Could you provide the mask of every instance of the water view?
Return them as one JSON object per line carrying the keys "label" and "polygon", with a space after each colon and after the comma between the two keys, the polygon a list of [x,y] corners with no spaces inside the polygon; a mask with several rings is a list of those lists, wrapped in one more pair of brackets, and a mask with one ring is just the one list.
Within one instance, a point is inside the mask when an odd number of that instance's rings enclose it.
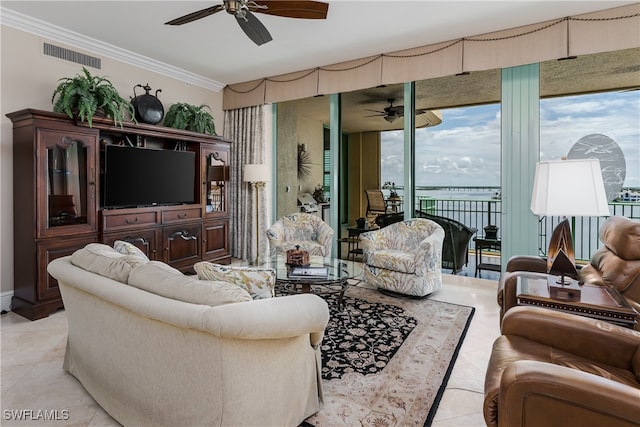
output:
{"label": "water view", "polygon": [[[442,110],[443,119],[441,125],[416,130],[415,178],[416,186],[416,206],[430,209],[432,213],[455,219],[479,230],[490,223],[500,227],[501,135],[500,104],[489,104]],[[614,143],[618,154],[615,166],[615,176],[605,178],[605,186],[613,180],[619,186],[613,190],[618,197],[610,203],[610,213],[640,220],[640,92],[636,91],[612,92],[542,99],[540,103],[540,160],[557,160],[577,153],[586,157],[603,157],[602,149],[610,150]],[[381,150],[381,182],[395,182],[399,196],[403,195],[404,164],[402,131],[391,131],[382,133]],[[598,229],[603,218],[577,218],[574,232],[576,236],[576,259],[588,259],[598,246]],[[548,245],[546,240],[559,218],[541,218],[539,250],[544,251]],[[614,142],[609,146],[584,145],[585,137],[594,134],[602,135],[601,139]]]}

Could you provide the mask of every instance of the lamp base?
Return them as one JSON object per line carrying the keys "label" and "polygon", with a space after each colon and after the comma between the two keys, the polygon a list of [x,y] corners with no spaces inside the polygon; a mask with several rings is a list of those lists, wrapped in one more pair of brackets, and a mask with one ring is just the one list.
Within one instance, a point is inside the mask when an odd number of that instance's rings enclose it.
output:
{"label": "lamp base", "polygon": [[554,230],[550,240],[548,252],[547,270],[549,274],[567,276],[577,279],[578,275],[575,265],[575,259],[573,245],[571,235],[571,230],[568,219],[565,219],[558,224]]}
{"label": "lamp base", "polygon": [[555,276],[548,276],[548,289],[550,298],[568,301],[581,301],[581,287],[577,281],[567,278],[563,275],[558,278]]}

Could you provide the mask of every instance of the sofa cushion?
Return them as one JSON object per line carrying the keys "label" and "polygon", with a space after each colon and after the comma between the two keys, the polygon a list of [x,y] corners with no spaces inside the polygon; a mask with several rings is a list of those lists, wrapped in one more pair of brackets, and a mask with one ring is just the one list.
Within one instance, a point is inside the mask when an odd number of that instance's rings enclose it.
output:
{"label": "sofa cushion", "polygon": [[274,297],[275,277],[274,269],[262,267],[249,267],[235,266],[231,267],[209,262],[200,262],[193,265],[200,280],[219,280],[231,283],[247,291],[253,299],[262,299]]}
{"label": "sofa cushion", "polygon": [[128,255],[134,256],[146,261],[149,261],[149,259],[144,252],[134,245],[128,242],[120,240],[116,240],[113,246],[116,251],[123,254]]}
{"label": "sofa cushion", "polygon": [[136,256],[122,254],[110,246],[98,243],[90,243],[83,248],[74,252],[71,259],[72,264],[83,269],[117,281],[122,283],[126,283],[133,268],[148,262]]}
{"label": "sofa cushion", "polygon": [[128,283],[129,285],[161,296],[189,303],[214,306],[251,300],[251,296],[241,288],[227,282],[199,280],[194,276],[187,276],[161,262],[150,262],[132,269]]}

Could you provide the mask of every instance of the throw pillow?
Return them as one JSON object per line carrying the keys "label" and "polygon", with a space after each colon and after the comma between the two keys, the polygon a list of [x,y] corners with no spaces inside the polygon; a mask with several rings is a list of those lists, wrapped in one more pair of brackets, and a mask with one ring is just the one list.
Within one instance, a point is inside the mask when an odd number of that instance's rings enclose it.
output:
{"label": "throw pillow", "polygon": [[171,267],[159,262],[151,262],[133,269],[128,280],[129,285],[163,297],[194,304],[216,306],[232,303],[248,301],[252,300],[251,296],[241,288],[227,282],[198,280],[195,276],[186,276],[176,270],[171,272]]}
{"label": "throw pillow", "polygon": [[140,258],[135,256],[121,254],[113,248],[107,245],[96,243],[90,243],[83,248],[76,251],[72,254],[71,263],[80,268],[123,283],[127,283],[129,275],[132,269],[147,262]]}
{"label": "throw pillow", "polygon": [[116,251],[123,254],[137,257],[146,261],[150,261],[144,252],[134,245],[126,241],[116,240],[113,246]]}
{"label": "throw pillow", "polygon": [[200,280],[222,281],[236,285],[247,291],[253,299],[261,299],[270,298],[275,295],[275,272],[272,268],[232,266],[233,267],[207,262],[200,262],[193,265]]}

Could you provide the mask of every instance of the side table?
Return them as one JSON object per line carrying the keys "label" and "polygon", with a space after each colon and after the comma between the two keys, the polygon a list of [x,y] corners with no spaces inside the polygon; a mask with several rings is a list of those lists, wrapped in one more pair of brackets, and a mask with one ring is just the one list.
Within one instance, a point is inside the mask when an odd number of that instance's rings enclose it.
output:
{"label": "side table", "polygon": [[367,227],[362,228],[356,226],[348,227],[347,226],[348,236],[346,240],[348,244],[348,250],[347,259],[355,262],[355,257],[363,254],[362,248],[359,247],[359,235],[366,232],[378,229],[379,228]]}
{"label": "side table", "polygon": [[478,277],[480,270],[484,270],[500,272],[501,270],[501,263],[494,263],[482,262],[482,253],[484,249],[492,250],[491,249],[500,251],[501,247],[501,239],[490,239],[482,237],[474,237],[473,239],[475,243],[475,277]]}
{"label": "side table", "polygon": [[549,281],[556,281],[557,276],[547,276],[547,279],[534,278],[523,275],[517,277],[516,300],[518,305],[533,305],[561,311],[565,311],[592,318],[609,322],[633,329],[637,323],[639,315],[626,301],[615,288],[609,287],[585,284],[581,286],[581,294],[580,301],[573,301],[550,298],[548,285]]}

